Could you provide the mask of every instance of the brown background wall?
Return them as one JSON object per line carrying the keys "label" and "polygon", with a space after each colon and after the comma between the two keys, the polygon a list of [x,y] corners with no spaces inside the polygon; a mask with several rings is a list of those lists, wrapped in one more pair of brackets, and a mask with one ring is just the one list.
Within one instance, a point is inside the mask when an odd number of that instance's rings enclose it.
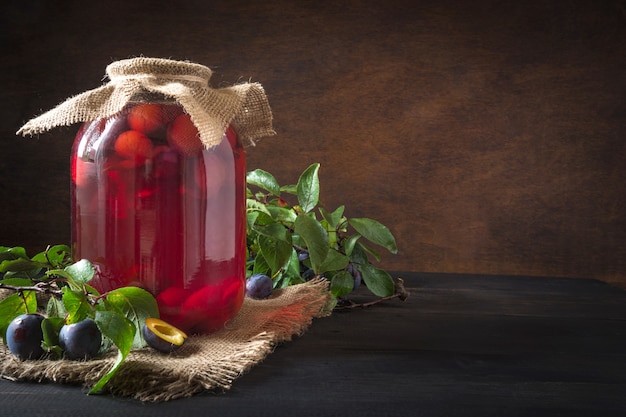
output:
{"label": "brown background wall", "polygon": [[0,244],[25,246],[35,252],[47,244],[69,242],[69,153],[75,126],[33,139],[19,139],[14,134],[23,122],[72,95],[99,86],[107,63],[139,55],[191,60],[214,68],[213,86],[222,86],[249,79],[264,84],[273,108],[278,135],[249,150],[249,169],[262,168],[274,173],[281,183],[292,183],[307,165],[321,161],[322,198],[330,209],[346,203],[348,215],[373,217],[388,225],[398,239],[400,254],[385,256],[381,266],[394,270],[544,275],[591,277],[626,285],[626,2],[622,0],[524,1],[403,0],[323,1],[160,1],[4,1],[0,30],[2,54],[0,69]]}

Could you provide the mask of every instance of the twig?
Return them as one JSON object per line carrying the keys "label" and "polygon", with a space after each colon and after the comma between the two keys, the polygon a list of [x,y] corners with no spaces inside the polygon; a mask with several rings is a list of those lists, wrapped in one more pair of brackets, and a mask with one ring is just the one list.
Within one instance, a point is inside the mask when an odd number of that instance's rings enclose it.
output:
{"label": "twig", "polygon": [[32,286],[17,286],[5,284],[0,281],[0,289],[6,289],[16,291],[16,292],[33,291],[45,294],[50,294],[56,296],[62,296],[62,292],[60,289],[54,288],[50,286],[45,283],[36,284]]}
{"label": "twig", "polygon": [[359,308],[366,308],[384,301],[390,300],[398,297],[401,301],[405,301],[408,297],[410,293],[406,289],[404,286],[404,280],[401,278],[397,278],[395,285],[395,293],[389,296],[379,298],[375,300],[367,302],[361,303],[357,303],[350,301],[350,304],[338,306],[335,307],[335,310],[341,310]]}

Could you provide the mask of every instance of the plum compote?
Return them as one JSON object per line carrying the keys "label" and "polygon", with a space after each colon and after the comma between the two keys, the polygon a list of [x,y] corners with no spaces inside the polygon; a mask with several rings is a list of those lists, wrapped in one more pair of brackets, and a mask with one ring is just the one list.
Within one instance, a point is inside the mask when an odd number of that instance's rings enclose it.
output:
{"label": "plum compote", "polygon": [[189,333],[209,333],[219,329],[238,312],[245,294],[245,154],[235,129],[228,127],[220,144],[210,149],[204,147],[190,118],[177,103],[162,102],[154,103],[134,102],[116,115],[86,123],[80,129],[74,143],[71,162],[72,226],[73,255],[75,259],[89,259],[94,265],[97,273],[91,283],[100,293],[124,286],[138,286],[152,293],[158,301],[161,319]]}

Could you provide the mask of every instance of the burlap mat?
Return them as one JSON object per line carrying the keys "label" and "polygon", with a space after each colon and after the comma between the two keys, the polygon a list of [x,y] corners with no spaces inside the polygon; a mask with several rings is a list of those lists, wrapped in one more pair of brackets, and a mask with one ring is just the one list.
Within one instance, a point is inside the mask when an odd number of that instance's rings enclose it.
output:
{"label": "burlap mat", "polygon": [[[314,318],[330,314],[330,296],[325,279],[316,279],[305,283],[276,290],[269,299],[257,300],[246,298],[238,315],[222,330],[211,335],[190,337],[180,349],[172,354],[161,354],[149,347],[131,352],[116,374],[105,387],[110,394],[133,398],[148,402],[160,402],[191,396],[202,391],[225,390],[230,388],[235,379],[264,359],[278,343],[291,340],[293,336],[300,335],[308,328]],[[39,381],[51,381],[91,387],[111,368],[115,360],[116,352],[112,351],[102,357],[84,362],[64,360],[40,360],[18,361],[2,343],[0,347],[0,374],[8,379]]]}

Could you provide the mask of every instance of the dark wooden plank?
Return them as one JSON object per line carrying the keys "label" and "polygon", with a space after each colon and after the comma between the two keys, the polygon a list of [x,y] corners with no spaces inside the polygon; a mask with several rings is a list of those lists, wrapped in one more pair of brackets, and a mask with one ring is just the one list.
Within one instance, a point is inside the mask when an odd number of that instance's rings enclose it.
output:
{"label": "dark wooden plank", "polygon": [[408,273],[413,278],[411,282],[416,288],[414,295],[424,302],[417,308],[439,309],[439,313],[472,311],[476,314],[497,314],[532,316],[559,316],[569,318],[577,317],[591,319],[596,318],[622,320],[626,320],[626,292],[614,286],[598,280],[585,279],[509,276],[504,279],[500,276],[468,274],[450,274],[424,273],[416,275]]}
{"label": "dark wooden plank", "polygon": [[[0,381],[0,400],[4,417],[34,415],[79,417],[88,409],[93,416],[198,416],[207,414],[225,416],[408,416],[587,416],[591,415],[620,416],[626,414],[626,304],[617,304],[625,291],[590,280],[570,280],[435,274],[403,274],[412,293],[406,303],[394,300],[368,308],[336,313],[329,317],[317,320],[304,336],[279,346],[267,359],[238,380],[229,392],[205,394],[165,404],[144,404],[107,396],[87,397],[82,389],[54,384],[35,384]],[[607,298],[615,301],[607,319],[592,313],[592,307],[585,307],[589,317],[579,312],[576,302],[559,302],[562,297],[585,300],[586,304],[601,309]],[[503,299],[513,307],[503,308]]]}

